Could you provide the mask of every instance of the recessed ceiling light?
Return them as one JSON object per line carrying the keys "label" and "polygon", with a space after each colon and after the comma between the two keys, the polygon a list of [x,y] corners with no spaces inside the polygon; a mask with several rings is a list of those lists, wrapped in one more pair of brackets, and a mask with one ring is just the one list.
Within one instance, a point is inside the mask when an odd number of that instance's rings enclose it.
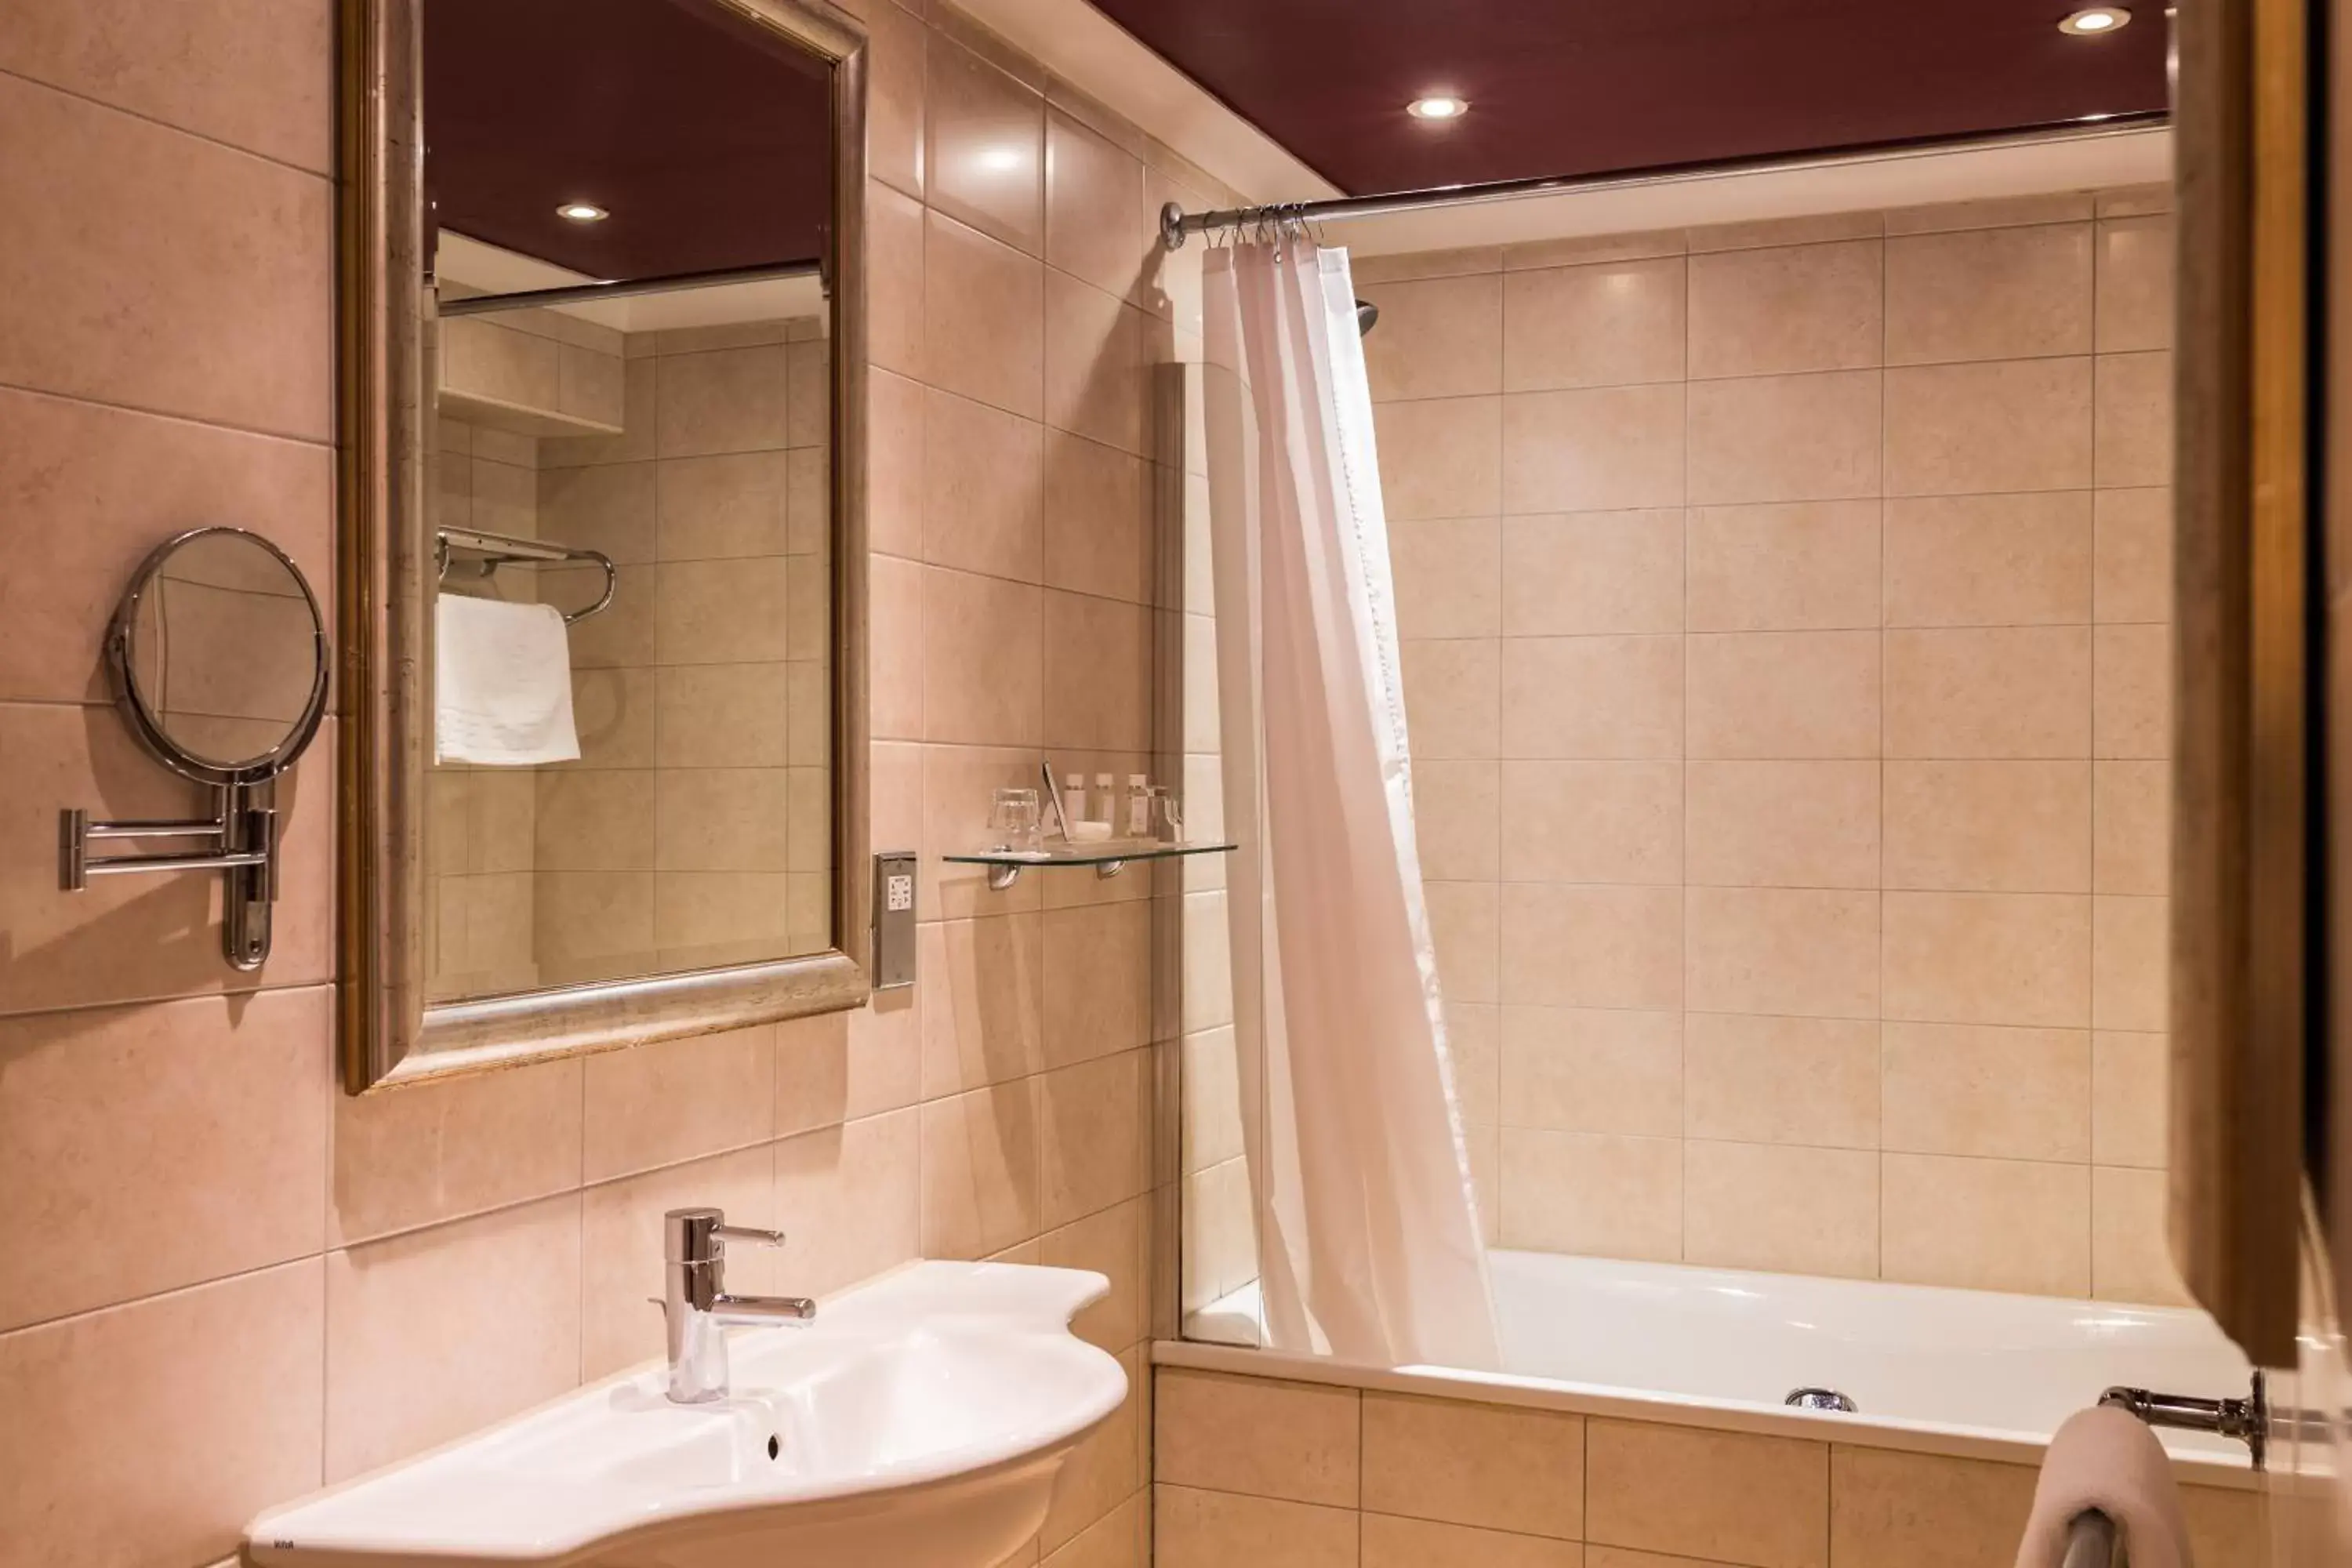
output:
{"label": "recessed ceiling light", "polygon": [[2117,31],[2129,24],[2132,16],[2128,10],[2116,6],[2093,6],[2074,12],[2059,23],[2060,30],[2067,35],[2081,37],[2097,36]]}
{"label": "recessed ceiling light", "polygon": [[558,216],[575,223],[592,223],[603,221],[610,216],[607,209],[591,203],[582,202],[572,202],[562,205],[556,209]]}
{"label": "recessed ceiling light", "polygon": [[1432,121],[1455,120],[1465,113],[1469,106],[1465,100],[1451,95],[1433,94],[1414,100],[1407,107],[1407,112],[1416,118]]}

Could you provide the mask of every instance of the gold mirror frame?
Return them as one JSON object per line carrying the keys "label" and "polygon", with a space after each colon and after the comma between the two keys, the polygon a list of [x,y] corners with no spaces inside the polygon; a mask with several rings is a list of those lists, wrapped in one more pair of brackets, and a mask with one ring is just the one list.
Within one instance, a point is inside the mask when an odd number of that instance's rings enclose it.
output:
{"label": "gold mirror frame", "polygon": [[771,962],[428,1005],[425,987],[423,815],[430,705],[422,673],[432,586],[423,524],[425,439],[432,411],[425,382],[422,280],[421,0],[339,0],[338,307],[340,483],[338,804],[339,1036],[345,1089],[352,1093],[857,1005],[869,993],[871,921],[867,807],[864,189],[866,40],[858,22],[822,0],[709,0],[745,20],[772,29],[832,64],[835,134],[832,276],[834,757],[834,949]]}

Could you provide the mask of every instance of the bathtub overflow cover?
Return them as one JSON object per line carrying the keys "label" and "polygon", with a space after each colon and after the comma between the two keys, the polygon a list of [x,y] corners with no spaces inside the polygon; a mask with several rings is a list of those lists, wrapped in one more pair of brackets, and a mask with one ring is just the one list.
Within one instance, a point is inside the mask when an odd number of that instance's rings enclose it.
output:
{"label": "bathtub overflow cover", "polygon": [[1835,1390],[1817,1387],[1801,1387],[1790,1392],[1784,1400],[1785,1405],[1815,1410],[1832,1410],[1853,1414],[1857,1409],[1855,1403],[1848,1396]]}

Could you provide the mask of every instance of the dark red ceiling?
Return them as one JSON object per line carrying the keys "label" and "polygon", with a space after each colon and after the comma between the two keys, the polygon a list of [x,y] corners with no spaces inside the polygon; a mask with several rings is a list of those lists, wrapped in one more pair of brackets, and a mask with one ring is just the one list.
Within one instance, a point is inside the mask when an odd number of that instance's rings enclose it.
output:
{"label": "dark red ceiling", "polygon": [[[2069,37],[2055,26],[2077,0],[1093,0],[1100,9],[1344,190],[1355,195],[1441,184],[1614,170],[1984,132],[2108,114],[2163,110],[2167,103],[2165,0],[2136,0],[2134,23],[2109,37]],[[1438,90],[1469,99],[1470,115],[1454,122],[1418,122],[1402,112],[1409,100]]]}
{"label": "dark red ceiling", "polygon": [[[424,30],[426,182],[439,226],[600,279],[629,279],[817,258],[830,211],[831,116],[827,71],[812,57],[704,0],[426,0]],[[609,209],[605,222],[580,226],[555,216],[559,204],[583,200]]]}

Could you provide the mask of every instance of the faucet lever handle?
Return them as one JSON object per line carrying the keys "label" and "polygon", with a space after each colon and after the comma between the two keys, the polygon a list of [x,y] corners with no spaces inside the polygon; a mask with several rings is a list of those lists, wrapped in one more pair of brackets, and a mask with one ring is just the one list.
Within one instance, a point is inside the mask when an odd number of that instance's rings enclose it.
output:
{"label": "faucet lever handle", "polygon": [[786,1235],[782,1231],[728,1225],[714,1226],[709,1233],[714,1239],[723,1243],[735,1243],[769,1247],[780,1247],[786,1244]]}

